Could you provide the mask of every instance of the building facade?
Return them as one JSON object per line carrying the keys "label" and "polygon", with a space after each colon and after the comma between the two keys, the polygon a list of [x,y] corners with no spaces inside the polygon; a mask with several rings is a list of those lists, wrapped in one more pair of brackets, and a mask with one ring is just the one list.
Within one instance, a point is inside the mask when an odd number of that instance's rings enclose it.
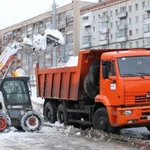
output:
{"label": "building facade", "polygon": [[[66,43],[64,48],[67,56],[73,55],[77,55],[77,54],[79,50],[79,43],[80,19],[80,9],[85,6],[86,6],[92,3],[90,2],[74,0],[70,4],[57,8],[57,29],[63,34]],[[0,30],[0,52],[2,52],[6,46],[14,41],[18,41],[20,42],[22,41],[24,37],[26,37],[32,40],[34,35],[40,34],[43,35],[45,30],[47,29],[51,29],[52,27],[52,11],[51,11],[44,13],[30,19],[11,26],[4,29]],[[36,54],[32,54],[22,53],[21,56],[21,65],[20,65],[28,74],[32,74],[34,73],[30,70],[33,70],[33,66],[38,62],[36,61],[41,61],[40,63],[42,68],[44,68],[52,66],[52,50],[47,50],[47,51]],[[61,49],[59,49],[57,53],[58,57],[60,57],[60,53]]]}
{"label": "building facade", "polygon": [[81,35],[80,38],[80,47],[81,49],[90,48],[102,49],[109,48],[127,48],[146,47],[150,47],[150,0],[99,0],[99,3],[90,5],[83,8],[81,8],[80,12],[81,16],[80,21],[81,19],[80,30]]}

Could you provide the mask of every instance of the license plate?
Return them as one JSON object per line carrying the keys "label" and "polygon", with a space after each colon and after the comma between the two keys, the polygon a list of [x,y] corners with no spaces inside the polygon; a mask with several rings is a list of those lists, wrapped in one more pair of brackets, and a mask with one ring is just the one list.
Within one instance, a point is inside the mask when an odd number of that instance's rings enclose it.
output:
{"label": "license plate", "polygon": [[147,116],[147,120],[150,120],[150,116]]}

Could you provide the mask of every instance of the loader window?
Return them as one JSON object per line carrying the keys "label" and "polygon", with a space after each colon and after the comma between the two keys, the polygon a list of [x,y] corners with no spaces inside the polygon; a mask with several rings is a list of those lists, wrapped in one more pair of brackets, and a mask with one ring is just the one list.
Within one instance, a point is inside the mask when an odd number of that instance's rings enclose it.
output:
{"label": "loader window", "polygon": [[5,81],[3,87],[6,94],[6,98],[8,103],[11,104],[24,104],[29,102],[27,101],[29,101],[27,92],[26,87],[23,81],[19,80],[18,81],[16,80],[9,80],[11,81],[7,80],[9,81]]}

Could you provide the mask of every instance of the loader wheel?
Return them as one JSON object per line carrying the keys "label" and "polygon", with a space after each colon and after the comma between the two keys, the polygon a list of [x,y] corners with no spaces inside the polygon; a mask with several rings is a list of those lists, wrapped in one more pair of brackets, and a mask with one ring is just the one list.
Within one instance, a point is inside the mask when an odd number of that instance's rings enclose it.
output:
{"label": "loader wheel", "polygon": [[6,114],[2,113],[0,113],[0,132],[8,132],[10,129],[11,125],[11,121],[10,117]]}
{"label": "loader wheel", "polygon": [[110,124],[107,112],[105,108],[99,108],[95,113],[93,119],[93,128],[95,129],[102,130],[108,133],[115,133],[115,128],[113,128]]}
{"label": "loader wheel", "polygon": [[48,122],[55,123],[57,120],[57,109],[56,105],[52,102],[47,102],[44,108],[44,117],[45,121],[50,121]]}
{"label": "loader wheel", "polygon": [[59,104],[58,111],[57,112],[57,116],[59,123],[66,125],[68,125],[68,117],[66,109],[64,105],[63,104]]}
{"label": "loader wheel", "polygon": [[24,131],[30,131],[28,132],[39,131],[40,130],[42,126],[42,121],[43,123],[41,116],[37,113],[33,111],[28,111],[30,112],[25,113],[21,119],[21,126]]}
{"label": "loader wheel", "polygon": [[89,79],[89,74],[87,74],[84,81],[84,89],[86,93],[90,98],[94,99],[94,97],[98,94],[98,90],[95,88],[93,86],[90,80]]}

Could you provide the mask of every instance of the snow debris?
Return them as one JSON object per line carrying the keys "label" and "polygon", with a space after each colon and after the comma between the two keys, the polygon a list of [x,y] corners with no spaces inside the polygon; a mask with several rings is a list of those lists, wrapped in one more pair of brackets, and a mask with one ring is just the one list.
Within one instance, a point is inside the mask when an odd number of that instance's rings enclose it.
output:
{"label": "snow debris", "polygon": [[34,35],[33,38],[33,46],[34,46],[36,51],[41,50],[46,50],[49,45],[50,45],[51,49],[53,46],[61,45],[65,44],[65,43],[62,33],[60,31],[51,29],[47,29],[46,31],[45,29],[45,34],[43,36],[39,34],[38,35]]}
{"label": "snow debris", "polygon": [[22,41],[23,44],[32,45],[32,41],[28,38],[24,37],[26,38],[23,38],[23,43]]}
{"label": "snow debris", "polygon": [[78,65],[78,56],[71,56],[68,61],[63,67],[76,66]]}

